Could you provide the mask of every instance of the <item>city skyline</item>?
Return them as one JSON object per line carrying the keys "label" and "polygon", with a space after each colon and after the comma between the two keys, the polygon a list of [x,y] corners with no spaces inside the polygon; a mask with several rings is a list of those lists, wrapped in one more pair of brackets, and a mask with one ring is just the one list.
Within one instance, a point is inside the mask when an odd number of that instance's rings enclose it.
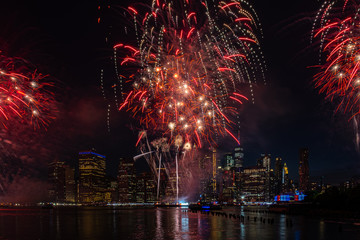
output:
{"label": "city skyline", "polygon": [[[294,201],[303,200],[304,194],[311,194],[311,191],[322,193],[331,186],[325,182],[323,177],[315,180],[309,181],[309,175],[307,157],[309,153],[308,149],[299,149],[299,179],[289,179],[287,164],[279,158],[272,159],[270,154],[262,154],[253,165],[245,167],[242,164],[244,155],[241,148],[236,148],[231,152],[221,157],[216,155],[216,151],[212,150],[203,152],[192,157],[192,162],[186,167],[186,171],[181,170],[177,179],[175,169],[157,165],[154,172],[149,169],[146,171],[136,168],[134,160],[130,158],[121,158],[117,168],[118,172],[116,176],[109,176],[106,172],[106,156],[97,153],[95,149],[79,152],[77,164],[74,169],[63,162],[56,160],[48,164],[48,197],[41,201],[62,204],[80,204],[84,205],[105,204],[155,203],[160,204],[170,204],[175,205],[180,203],[201,201],[206,202],[217,202],[227,204],[241,204],[255,202],[261,202],[284,201],[292,196]],[[341,183],[340,187],[346,189],[351,188],[357,184],[358,179],[350,179],[346,183]],[[210,158],[216,158],[211,163]],[[179,188],[176,184],[179,180]],[[194,179],[189,181],[188,177]],[[215,173],[211,169],[216,169]],[[301,194],[302,198],[298,199]],[[156,175],[158,171],[160,175]]]}

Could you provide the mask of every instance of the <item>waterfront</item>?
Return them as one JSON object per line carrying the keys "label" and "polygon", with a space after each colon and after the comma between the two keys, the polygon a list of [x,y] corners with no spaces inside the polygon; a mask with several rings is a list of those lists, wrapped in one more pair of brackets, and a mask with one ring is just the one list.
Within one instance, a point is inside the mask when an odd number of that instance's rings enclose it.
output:
{"label": "waterfront", "polygon": [[[319,218],[311,218],[303,216],[287,216],[283,214],[277,214],[247,211],[244,212],[240,209],[231,208],[220,211],[228,214],[237,214],[245,216],[243,222],[238,219],[208,214],[194,213],[178,208],[128,209],[67,208],[61,209],[49,209],[30,208],[26,209],[0,209],[0,240],[25,239],[84,239],[88,240],[99,239],[293,239],[297,240],[304,239],[360,239],[360,227],[353,223],[337,221],[324,220]],[[273,224],[269,223],[269,219],[273,219]],[[266,219],[265,223],[259,219]],[[258,218],[254,222],[254,217]]]}

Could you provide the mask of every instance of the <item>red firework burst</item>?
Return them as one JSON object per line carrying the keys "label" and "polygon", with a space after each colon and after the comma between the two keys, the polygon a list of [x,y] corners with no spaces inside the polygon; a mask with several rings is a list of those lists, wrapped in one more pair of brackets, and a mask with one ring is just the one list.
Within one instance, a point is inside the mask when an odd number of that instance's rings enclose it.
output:
{"label": "red firework burst", "polygon": [[4,128],[7,128],[9,122],[13,123],[18,122],[32,125],[34,128],[47,127],[50,119],[54,118],[52,114],[54,98],[52,92],[50,91],[53,85],[52,83],[47,81],[48,77],[39,73],[36,69],[23,59],[17,58],[10,58],[3,55],[2,56],[0,51],[0,120]]}
{"label": "red firework burst", "polygon": [[360,78],[359,74],[360,60],[360,42],[359,44],[360,33],[359,8],[355,0],[350,5],[348,1],[343,1],[340,5],[338,1],[326,1],[319,11],[314,25],[318,28],[313,34],[314,38],[321,38],[321,52],[325,62],[320,67],[320,72],[315,77],[315,85],[319,90],[320,93],[325,93],[327,98],[338,103],[337,110],[342,109],[343,111],[352,113],[351,118],[359,114],[360,110],[359,98],[360,96]]}
{"label": "red firework burst", "polygon": [[121,43],[114,45],[114,56],[121,89],[131,86],[131,90],[123,92],[124,100],[119,109],[128,111],[146,130],[160,133],[169,137],[172,145],[180,135],[185,147],[194,144],[201,148],[205,143],[214,144],[217,135],[229,135],[240,145],[239,139],[232,133],[235,124],[232,117],[239,114],[237,107],[249,98],[241,94],[242,90],[239,84],[248,84],[253,92],[252,87],[259,75],[264,76],[264,70],[265,66],[259,45],[259,41],[254,33],[258,26],[256,14],[248,3],[244,1],[218,2],[214,5],[209,6],[206,2],[190,1],[186,0],[177,2],[157,0],[153,2],[150,8],[146,9],[132,6],[127,9],[129,14],[134,20],[138,46],[132,46]]}

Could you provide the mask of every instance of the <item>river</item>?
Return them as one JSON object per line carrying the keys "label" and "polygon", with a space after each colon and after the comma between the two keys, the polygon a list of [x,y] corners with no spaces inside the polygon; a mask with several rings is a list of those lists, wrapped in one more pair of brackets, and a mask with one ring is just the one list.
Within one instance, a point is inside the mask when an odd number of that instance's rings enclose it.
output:
{"label": "river", "polygon": [[[245,211],[240,208],[229,208],[218,212],[226,213],[227,217],[223,215],[195,213],[179,208],[155,208],[141,209],[81,208],[43,209],[35,208],[9,209],[0,209],[0,240],[8,240],[17,239],[22,240],[41,239],[84,239],[88,240],[103,239],[183,239],[187,240],[194,239],[281,239],[293,239],[297,240],[320,239],[328,240],[337,239],[360,239],[360,226],[349,222],[333,221],[302,216],[288,216],[284,214],[265,213],[254,211]],[[244,216],[244,218],[228,218],[229,214],[235,214],[235,216]]]}

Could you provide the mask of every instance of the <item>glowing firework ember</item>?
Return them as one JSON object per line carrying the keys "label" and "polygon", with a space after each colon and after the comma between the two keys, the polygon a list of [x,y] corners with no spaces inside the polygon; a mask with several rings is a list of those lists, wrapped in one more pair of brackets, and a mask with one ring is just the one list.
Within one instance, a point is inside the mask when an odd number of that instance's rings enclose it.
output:
{"label": "glowing firework ember", "polygon": [[355,3],[359,1],[344,1],[325,1],[317,15],[314,25],[313,38],[321,38],[320,48],[321,58],[325,58],[325,63],[320,66],[320,71],[315,77],[315,86],[319,89],[320,93],[325,93],[327,98],[338,103],[337,112],[340,108],[345,112],[351,112],[351,118],[359,114],[360,108],[359,100],[360,94],[360,78],[359,74],[360,60],[360,46],[359,42],[360,34],[359,27],[360,25],[359,16],[360,7]]}
{"label": "glowing firework ember", "polygon": [[51,112],[53,107],[53,95],[49,90],[53,84],[46,82],[46,76],[39,73],[28,63],[22,59],[6,57],[0,53],[0,120],[4,128],[8,127],[7,121],[13,123],[17,121],[27,124],[31,124],[34,128],[45,127],[48,125],[48,121],[52,118]]}
{"label": "glowing firework ember", "polygon": [[[246,1],[232,1],[228,2],[220,1],[168,1],[158,0],[152,2],[151,8],[131,6],[126,10],[134,21],[138,46],[133,46],[123,43],[115,44],[114,49],[115,66],[120,82],[120,89],[127,89],[130,84],[131,90],[123,93],[123,102],[119,105],[119,109],[128,111],[148,131],[161,134],[170,138],[170,145],[189,150],[193,144],[200,148],[205,144],[213,145],[216,141],[216,136],[230,135],[239,145],[239,140],[233,133],[235,122],[231,119],[238,114],[237,107],[249,99],[242,94],[241,84],[249,84],[253,102],[253,85],[259,76],[264,77],[264,70],[265,66],[259,44],[259,40],[254,33],[258,28],[258,20],[252,7]],[[140,134],[139,141],[144,137]]]}

